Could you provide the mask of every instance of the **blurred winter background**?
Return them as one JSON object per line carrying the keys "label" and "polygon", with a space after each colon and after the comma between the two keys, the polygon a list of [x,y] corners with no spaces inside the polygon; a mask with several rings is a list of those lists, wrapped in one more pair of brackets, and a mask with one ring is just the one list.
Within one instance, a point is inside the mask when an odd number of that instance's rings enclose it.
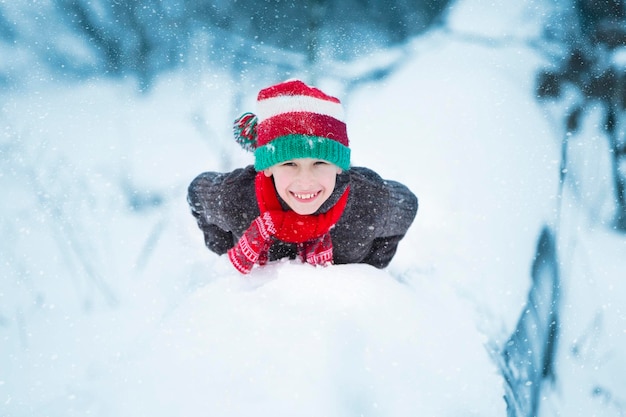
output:
{"label": "blurred winter background", "polygon": [[[482,2],[478,0],[369,1],[41,0],[0,0],[0,416],[294,416],[626,416],[626,1],[540,0]],[[391,266],[383,272],[360,264],[319,269],[284,261],[242,279],[225,261],[208,251],[186,205],[186,186],[202,170],[230,170],[252,161],[231,139],[231,120],[254,107],[255,92],[269,84],[296,77],[319,86],[345,102],[354,162],[408,185],[420,198],[420,211]]]}

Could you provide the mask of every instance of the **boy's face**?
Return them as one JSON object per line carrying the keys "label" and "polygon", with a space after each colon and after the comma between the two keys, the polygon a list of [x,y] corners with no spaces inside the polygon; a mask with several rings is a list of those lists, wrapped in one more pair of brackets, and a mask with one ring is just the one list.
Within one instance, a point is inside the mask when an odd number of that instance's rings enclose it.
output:
{"label": "boy's face", "polygon": [[315,213],[319,208],[330,196],[334,189],[337,175],[341,172],[340,168],[333,164],[323,160],[308,158],[298,158],[274,165],[264,170],[265,176],[273,176],[277,191],[281,198],[298,214],[307,215]]}

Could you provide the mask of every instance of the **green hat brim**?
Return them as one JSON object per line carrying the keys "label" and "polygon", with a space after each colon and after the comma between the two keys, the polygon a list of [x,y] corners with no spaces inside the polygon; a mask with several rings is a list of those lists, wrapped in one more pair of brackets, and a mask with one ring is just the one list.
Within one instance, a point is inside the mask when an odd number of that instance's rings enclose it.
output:
{"label": "green hat brim", "polygon": [[269,143],[256,149],[255,152],[255,170],[261,171],[274,165],[290,160],[300,158],[313,158],[327,161],[336,165],[344,170],[348,170],[350,166],[350,149],[337,141],[323,137],[294,134],[280,137],[273,140]]}

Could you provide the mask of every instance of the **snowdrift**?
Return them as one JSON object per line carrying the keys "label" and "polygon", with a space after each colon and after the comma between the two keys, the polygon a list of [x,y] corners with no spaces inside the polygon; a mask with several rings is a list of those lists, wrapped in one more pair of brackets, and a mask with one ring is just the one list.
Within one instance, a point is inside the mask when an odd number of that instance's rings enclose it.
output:
{"label": "snowdrift", "polygon": [[[466,302],[445,285],[432,277],[411,273],[399,278],[367,265],[339,265],[319,269],[297,262],[283,262],[254,270],[251,276],[242,277],[221,259],[216,264],[215,279],[196,291],[146,334],[130,353],[101,362],[101,378],[95,377],[91,384],[105,383],[91,390],[101,396],[94,401],[90,411],[97,415],[106,408],[111,416],[240,416],[261,415],[284,416],[336,416],[359,415],[378,416],[426,415],[449,416],[462,415],[501,416],[505,414],[502,381],[483,344],[486,339],[476,330],[474,313]],[[110,379],[120,382],[111,387]]]}

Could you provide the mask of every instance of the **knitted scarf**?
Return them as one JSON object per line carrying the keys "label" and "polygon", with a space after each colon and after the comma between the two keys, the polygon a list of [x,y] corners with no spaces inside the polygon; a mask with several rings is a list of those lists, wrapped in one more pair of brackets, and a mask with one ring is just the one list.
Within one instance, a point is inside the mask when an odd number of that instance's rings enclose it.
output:
{"label": "knitted scarf", "polygon": [[323,265],[333,262],[333,249],[330,230],[340,218],[346,205],[349,193],[349,186],[345,191],[336,204],[324,213],[313,215],[301,215],[291,210],[284,211],[277,195],[272,178],[267,176],[262,172],[258,172],[255,179],[255,186],[258,204],[261,215],[255,219],[233,248],[228,251],[229,259],[238,270],[243,273],[249,273],[255,264],[264,265],[268,260],[270,247],[275,239],[285,242],[296,244],[298,256],[305,262],[314,265]]}

